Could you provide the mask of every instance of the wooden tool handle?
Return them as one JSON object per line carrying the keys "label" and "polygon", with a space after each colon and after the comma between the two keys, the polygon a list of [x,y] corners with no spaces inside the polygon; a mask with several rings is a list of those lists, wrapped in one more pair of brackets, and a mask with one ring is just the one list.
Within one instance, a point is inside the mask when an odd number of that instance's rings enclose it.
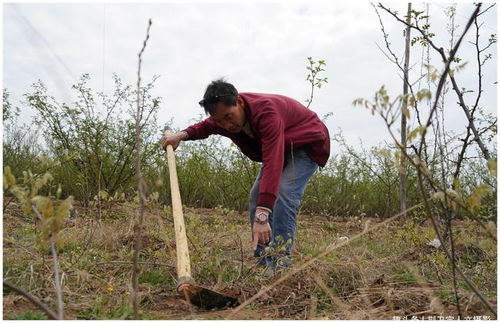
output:
{"label": "wooden tool handle", "polygon": [[[174,150],[172,146],[168,144],[167,149],[168,164],[170,179],[171,194],[172,202],[172,208],[176,241],[177,261],[178,284],[180,284],[191,281],[191,273],[190,262],[187,239],[183,214],[182,205],[176,169],[176,166]],[[168,129],[164,134],[168,136],[173,133]]]}

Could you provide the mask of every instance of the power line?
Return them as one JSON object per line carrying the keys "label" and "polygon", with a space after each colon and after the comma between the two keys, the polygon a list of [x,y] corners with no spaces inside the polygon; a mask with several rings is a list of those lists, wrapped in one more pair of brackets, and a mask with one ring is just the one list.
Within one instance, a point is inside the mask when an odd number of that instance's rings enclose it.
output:
{"label": "power line", "polygon": [[76,78],[74,74],[61,57],[55,52],[50,44],[38,31],[32,24],[22,13],[19,9],[17,5],[12,5],[12,6],[21,19],[26,23],[37,37],[42,41],[45,46],[50,52],[61,66],[62,66],[72,79],[73,81],[77,79]]}

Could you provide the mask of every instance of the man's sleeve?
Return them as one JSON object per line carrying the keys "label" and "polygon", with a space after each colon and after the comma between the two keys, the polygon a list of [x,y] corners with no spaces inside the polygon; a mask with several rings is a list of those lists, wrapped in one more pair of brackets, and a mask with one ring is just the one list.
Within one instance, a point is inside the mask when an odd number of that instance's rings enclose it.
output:
{"label": "man's sleeve", "polygon": [[261,136],[263,164],[263,172],[260,184],[259,195],[257,205],[268,208],[272,210],[276,201],[278,194],[280,181],[284,163],[284,124],[282,118],[277,112],[271,110],[262,116],[257,125]]}
{"label": "man's sleeve", "polygon": [[210,118],[206,119],[193,125],[192,125],[185,129],[183,131],[187,132],[188,136],[188,140],[195,140],[204,139],[208,137],[213,134],[217,134],[219,133],[219,129],[213,122]]}

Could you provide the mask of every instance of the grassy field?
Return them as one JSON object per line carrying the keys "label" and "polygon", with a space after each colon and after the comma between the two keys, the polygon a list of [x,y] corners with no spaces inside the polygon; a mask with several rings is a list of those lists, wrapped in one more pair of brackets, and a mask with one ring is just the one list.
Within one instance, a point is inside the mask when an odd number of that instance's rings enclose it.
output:
{"label": "grassy field", "polygon": [[[141,318],[146,319],[223,319],[229,317],[233,319],[357,319],[432,318],[457,316],[450,266],[443,251],[427,244],[436,237],[428,221],[405,217],[370,231],[329,253],[301,271],[292,275],[287,270],[269,278],[263,278],[252,256],[247,214],[221,208],[209,209],[185,209],[185,215],[193,275],[197,283],[236,297],[243,302],[284,275],[288,277],[253,302],[235,312],[231,309],[208,311],[192,308],[176,294],[175,241],[171,212],[159,205],[150,205],[146,214],[140,279]],[[102,212],[102,221],[98,221],[98,209],[76,206],[74,216],[68,220],[58,239],[66,319],[124,319],[133,318],[130,299],[134,217],[138,214],[136,205],[124,203],[106,206]],[[37,227],[33,219],[25,217],[17,204],[12,201],[3,214],[3,274],[5,279],[29,291],[51,307],[55,308],[50,249],[39,242]],[[497,245],[475,224],[466,220],[454,223],[458,264],[495,309],[497,297]],[[378,223],[381,219],[360,217],[338,218],[299,214],[294,266],[313,258],[328,247],[347,237],[351,238]],[[3,319],[46,319],[45,315],[21,296],[4,288],[3,296]],[[463,317],[494,318],[464,282],[458,280],[458,293]],[[495,224],[489,223],[490,229],[496,231]]]}

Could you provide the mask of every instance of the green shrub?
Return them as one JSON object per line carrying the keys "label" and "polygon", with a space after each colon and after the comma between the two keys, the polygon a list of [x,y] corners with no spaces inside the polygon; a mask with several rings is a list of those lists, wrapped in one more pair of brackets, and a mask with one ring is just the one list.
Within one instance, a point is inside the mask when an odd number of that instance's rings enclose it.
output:
{"label": "green shrub", "polygon": [[[91,77],[85,73],[73,88],[77,96],[77,100],[71,104],[58,102],[47,93],[47,89],[41,81],[33,84],[31,93],[25,95],[27,105],[36,111],[35,121],[42,125],[45,141],[48,147],[50,157],[54,162],[55,169],[52,173],[56,182],[62,183],[63,187],[78,199],[89,203],[100,191],[105,191],[112,196],[119,191],[131,194],[135,189],[134,151],[135,147],[135,121],[133,115],[137,95],[130,85],[125,86],[118,77],[114,75],[115,87],[113,95],[109,97],[101,93],[95,94],[87,85]],[[141,120],[142,134],[144,143],[143,164],[149,165],[157,153],[159,130],[156,124],[156,116],[161,98],[153,98],[150,93],[156,77],[152,81],[141,89],[144,100],[144,114]]]}

